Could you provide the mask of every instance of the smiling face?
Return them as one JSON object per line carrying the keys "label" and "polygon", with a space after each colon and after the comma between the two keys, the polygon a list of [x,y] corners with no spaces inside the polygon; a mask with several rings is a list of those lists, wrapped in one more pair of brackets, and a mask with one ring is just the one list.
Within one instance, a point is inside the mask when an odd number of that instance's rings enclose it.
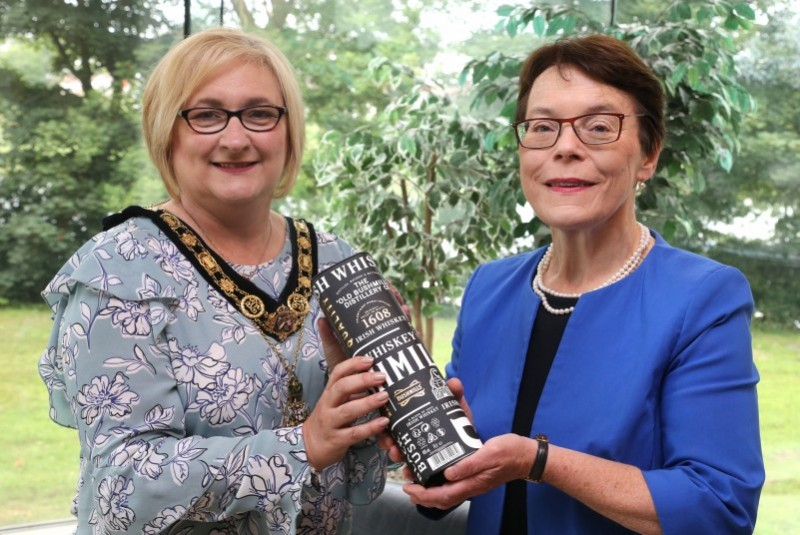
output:
{"label": "smiling face", "polygon": [[[199,134],[193,131],[182,118],[176,121],[172,147],[172,167],[180,189],[182,202],[200,205],[213,212],[216,208],[223,209],[255,203],[268,208],[286,163],[287,143],[286,118],[282,119],[273,130],[266,132],[255,132],[245,129],[237,118],[231,118],[226,128],[215,134]],[[235,110],[250,106],[265,104],[285,106],[277,79],[267,67],[251,63],[238,63],[218,70],[189,98],[182,108],[213,107]]]}
{"label": "smiling face", "polygon": [[[546,149],[519,149],[522,187],[527,199],[540,219],[554,229],[573,230],[606,228],[611,229],[634,219],[635,181],[649,179],[655,171],[659,152],[647,157],[641,148],[638,133],[639,121],[643,118],[627,117],[623,120],[621,136],[615,143],[587,146],[578,139],[570,125],[564,123],[556,145]],[[638,113],[634,100],[623,91],[591,79],[578,69],[569,67],[550,67],[535,80],[528,98],[525,117],[569,118],[586,114],[606,112],[630,115]]]}

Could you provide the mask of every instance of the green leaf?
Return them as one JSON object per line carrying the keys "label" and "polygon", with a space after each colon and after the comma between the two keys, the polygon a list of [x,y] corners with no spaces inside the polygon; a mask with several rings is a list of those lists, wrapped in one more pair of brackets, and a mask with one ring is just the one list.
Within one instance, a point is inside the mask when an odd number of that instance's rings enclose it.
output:
{"label": "green leaf", "polygon": [[517,105],[516,101],[508,101],[503,107],[500,112],[500,116],[506,118],[511,122],[515,119]]}
{"label": "green leaf", "polygon": [[485,146],[487,151],[491,152],[494,148],[496,134],[493,130],[485,136],[484,141]]}
{"label": "green leaf", "polygon": [[732,14],[725,19],[724,24],[725,28],[732,30],[737,30],[740,25],[740,19]]}
{"label": "green leaf", "polygon": [[501,6],[497,8],[496,12],[499,16],[504,17],[506,17],[510,15],[515,10],[514,6],[508,5],[501,5]]}
{"label": "green leaf", "polygon": [[690,87],[694,88],[698,88],[700,84],[700,73],[698,68],[694,66],[690,66],[687,71],[687,82]]}
{"label": "green leaf", "polygon": [[450,164],[456,167],[464,163],[467,159],[467,155],[466,151],[462,150],[455,150],[450,158]]}
{"label": "green leaf", "polygon": [[667,241],[671,241],[675,238],[677,227],[675,220],[669,220],[664,223],[662,233],[663,231],[663,236]]}
{"label": "green leaf", "polygon": [[678,65],[669,77],[671,81],[675,84],[677,84],[681,82],[686,74],[689,67],[688,63],[683,62]]}
{"label": "green leaf", "polygon": [[401,137],[399,141],[399,146],[400,152],[406,156],[413,155],[416,151],[416,144],[413,136],[408,133],[404,133]]}
{"label": "green leaf", "polygon": [[564,33],[568,35],[573,33],[575,28],[577,24],[577,19],[574,15],[570,15],[565,18],[564,25],[563,27]]}
{"label": "green leaf", "polygon": [[517,33],[517,29],[518,29],[516,21],[513,19],[509,19],[506,25],[506,33],[511,37],[515,37]]}
{"label": "green leaf", "polygon": [[756,14],[754,10],[746,3],[738,3],[734,6],[734,10],[739,16],[751,21],[755,20]]}
{"label": "green leaf", "polygon": [[556,18],[549,23],[546,31],[546,36],[551,36],[555,35],[558,31],[562,29],[564,23],[563,19],[559,17],[560,18]]}
{"label": "green leaf", "polygon": [[732,152],[728,149],[720,149],[719,154],[718,161],[720,165],[726,172],[730,172],[732,168],[733,164],[733,156]]}
{"label": "green leaf", "polygon": [[684,20],[691,19],[692,16],[691,7],[688,2],[679,2],[675,5],[674,12],[679,19],[680,20]]}
{"label": "green leaf", "polygon": [[461,72],[458,79],[458,82],[460,86],[464,86],[469,78],[470,72],[468,67],[465,67]]}
{"label": "green leaf", "polygon": [[543,16],[537,15],[534,19],[533,24],[533,28],[535,33],[539,36],[543,36],[546,28],[546,22]]}

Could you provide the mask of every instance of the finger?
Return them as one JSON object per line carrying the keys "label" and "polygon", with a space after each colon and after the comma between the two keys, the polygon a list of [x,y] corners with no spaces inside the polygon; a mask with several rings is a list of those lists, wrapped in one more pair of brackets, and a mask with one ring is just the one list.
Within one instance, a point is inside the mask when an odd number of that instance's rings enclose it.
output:
{"label": "finger", "polygon": [[403,476],[406,480],[410,482],[414,482],[415,481],[415,477],[410,467],[406,464],[404,465],[403,466]]}
{"label": "finger", "polygon": [[392,283],[387,281],[388,288],[398,302],[401,306],[404,306],[404,300],[399,292],[392,284]]}
{"label": "finger", "polygon": [[389,432],[383,432],[378,437],[378,445],[381,450],[387,451],[391,449],[391,447],[395,445],[394,441]]}
{"label": "finger", "polygon": [[440,509],[448,509],[461,503],[468,497],[468,492],[463,484],[455,484],[447,483],[438,487],[427,488],[415,483],[405,484],[403,489],[409,496],[412,503]]}
{"label": "finger", "polygon": [[466,479],[486,469],[486,466],[482,463],[471,458],[474,456],[470,456],[455,464],[447,468],[444,473],[446,480],[454,482]]}
{"label": "finger", "polygon": [[464,390],[463,385],[458,378],[452,378],[447,381],[447,385],[451,391],[470,422],[474,422],[470,407],[464,396]]}
{"label": "finger", "polygon": [[371,370],[355,374],[337,378],[332,376],[327,385],[323,394],[326,398],[322,403],[335,407],[341,406],[348,402],[357,402],[368,397],[363,395],[366,391],[373,393],[376,391],[384,391],[380,387],[385,383],[386,375],[382,372],[375,372]]}
{"label": "finger", "polygon": [[[388,451],[389,457],[393,462],[404,462],[405,460],[404,456],[401,449],[397,445],[393,445]],[[410,477],[410,479],[412,478],[414,477]]]}
{"label": "finger", "polygon": [[321,417],[324,418],[324,426],[330,433],[342,430],[348,430],[361,424],[374,416],[388,401],[388,394],[384,391],[380,391],[357,400],[345,402],[339,405],[333,405],[326,402],[324,409],[319,403],[317,406],[320,410]]}
{"label": "finger", "polygon": [[356,356],[355,357],[346,359],[335,366],[331,371],[328,383],[330,385],[335,383],[345,377],[361,373],[370,370],[374,361],[373,357]]}
{"label": "finger", "polygon": [[357,444],[365,440],[373,437],[385,430],[389,422],[388,418],[381,416],[361,424],[345,427],[340,429],[336,436],[335,441],[347,447]]}
{"label": "finger", "polygon": [[332,371],[337,365],[347,359],[348,357],[339,343],[330,325],[329,321],[322,316],[317,323],[324,356],[328,365],[328,369]]}
{"label": "finger", "polygon": [[384,391],[380,391],[360,399],[347,402],[336,408],[332,417],[334,422],[338,423],[337,427],[348,427],[361,418],[377,411],[388,402],[388,394]]}
{"label": "finger", "polygon": [[459,379],[455,377],[447,380],[447,385],[453,394],[457,398],[455,399],[460,399],[464,394],[464,390],[463,385]]}

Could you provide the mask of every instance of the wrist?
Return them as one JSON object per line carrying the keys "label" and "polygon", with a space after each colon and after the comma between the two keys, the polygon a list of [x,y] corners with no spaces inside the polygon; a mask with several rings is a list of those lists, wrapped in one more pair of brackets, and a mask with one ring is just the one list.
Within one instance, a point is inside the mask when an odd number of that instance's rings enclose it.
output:
{"label": "wrist", "polygon": [[542,480],[546,466],[549,449],[549,440],[544,434],[539,434],[534,437],[534,439],[537,444],[537,450],[532,464],[531,464],[529,473],[524,479],[529,482],[536,483],[542,483]]}

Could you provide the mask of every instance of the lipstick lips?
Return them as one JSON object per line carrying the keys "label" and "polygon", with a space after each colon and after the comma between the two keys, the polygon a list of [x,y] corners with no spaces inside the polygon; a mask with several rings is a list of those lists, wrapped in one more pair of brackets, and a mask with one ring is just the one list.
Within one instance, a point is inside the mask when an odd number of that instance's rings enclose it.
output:
{"label": "lipstick lips", "polygon": [[594,183],[576,178],[558,178],[556,179],[550,179],[545,181],[545,185],[550,188],[564,189],[577,188],[586,188],[594,185]]}

